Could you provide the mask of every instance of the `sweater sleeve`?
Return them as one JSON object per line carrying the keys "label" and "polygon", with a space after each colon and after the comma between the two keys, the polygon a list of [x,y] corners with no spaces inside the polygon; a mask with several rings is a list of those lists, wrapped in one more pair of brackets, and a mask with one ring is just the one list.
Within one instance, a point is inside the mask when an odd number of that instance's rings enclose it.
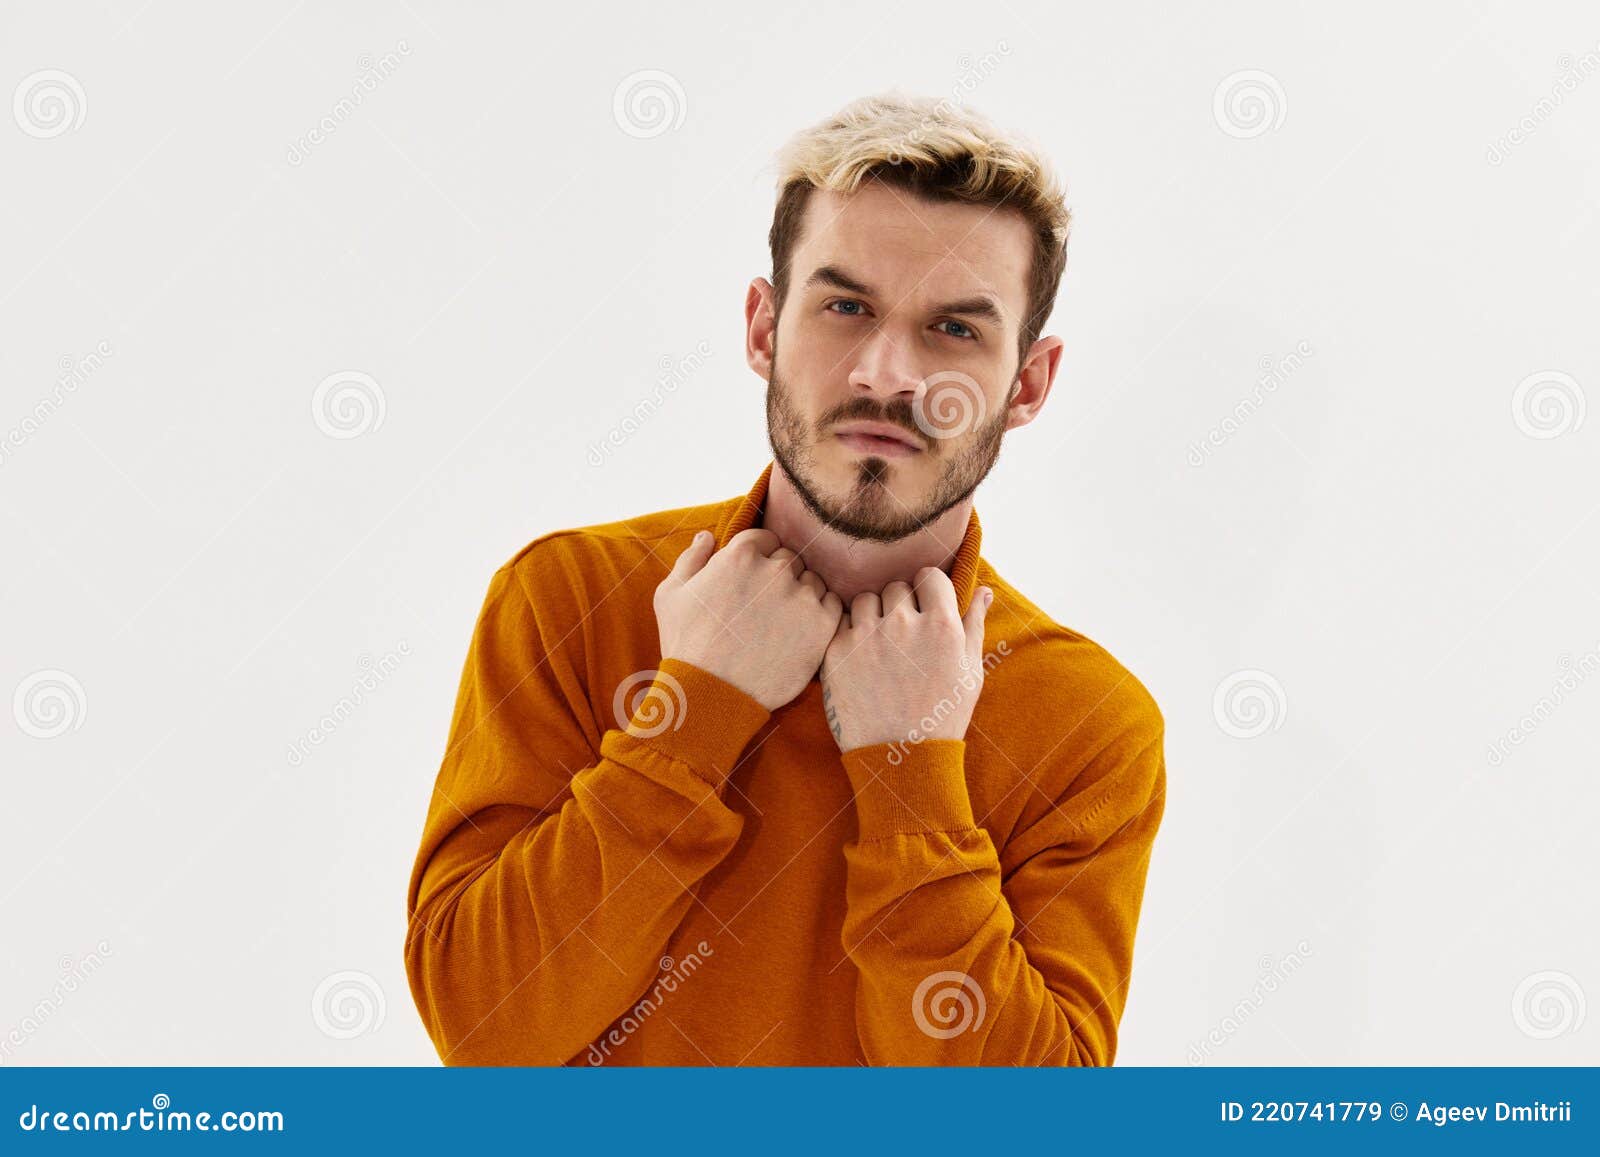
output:
{"label": "sweater sleeve", "polygon": [[856,1014],[860,1042],[869,1063],[901,1065],[1107,1065],[1114,1057],[1150,850],[1163,811],[1165,772],[1159,727],[1152,738],[1129,736],[1109,745],[1036,820],[998,852],[988,833],[975,822],[964,775],[965,742],[939,739],[899,750],[879,745],[845,753],[843,761],[856,795],[859,835],[847,848],[847,912],[842,935],[845,949],[859,969]]}
{"label": "sweater sleeve", "polygon": [[736,845],[744,820],[720,798],[728,775],[769,713],[747,694],[697,667],[671,659],[629,681],[628,702],[639,705],[626,726],[600,732],[575,660],[560,647],[562,626],[545,623],[510,562],[492,579],[465,663],[447,748],[429,808],[408,891],[405,965],[414,1000],[441,1059],[448,1065],[572,1063],[649,986],[666,943],[692,903],[691,888]]}

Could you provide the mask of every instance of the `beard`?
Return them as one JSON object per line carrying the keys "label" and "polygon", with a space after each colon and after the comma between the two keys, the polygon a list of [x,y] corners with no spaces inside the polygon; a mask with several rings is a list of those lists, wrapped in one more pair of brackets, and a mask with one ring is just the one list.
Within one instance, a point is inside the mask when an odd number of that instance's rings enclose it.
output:
{"label": "beard", "polygon": [[[776,371],[775,349],[766,402],[769,442],[775,459],[809,510],[825,526],[853,539],[891,544],[916,533],[971,496],[990,471],[1000,452],[1008,409],[1002,405],[996,415],[960,438],[931,438],[919,430],[911,403],[900,396],[886,403],[865,395],[848,400],[808,424],[798,407],[793,394]],[[816,449],[832,424],[848,420],[875,420],[895,424],[913,434],[926,447],[920,453],[934,458],[940,464],[937,479],[920,499],[904,499],[894,494],[889,481],[899,459],[866,455],[854,464],[854,477],[842,496],[826,494],[817,476]]]}

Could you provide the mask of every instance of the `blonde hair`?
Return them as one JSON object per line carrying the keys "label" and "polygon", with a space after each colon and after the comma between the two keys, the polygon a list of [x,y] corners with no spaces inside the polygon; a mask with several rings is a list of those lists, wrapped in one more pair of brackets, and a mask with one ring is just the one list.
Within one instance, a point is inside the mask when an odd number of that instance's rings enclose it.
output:
{"label": "blonde hair", "polygon": [[1021,213],[1032,229],[1034,247],[1027,289],[1028,305],[1019,340],[1019,367],[1050,315],[1064,268],[1070,215],[1060,182],[1044,157],[1022,138],[1002,132],[982,117],[948,101],[891,92],[857,99],[829,118],[791,138],[777,156],[779,195],[769,236],[777,310],[786,299],[792,254],[797,243],[809,194],[814,188],[849,194],[871,179],[882,180],[929,200],[1004,207]]}

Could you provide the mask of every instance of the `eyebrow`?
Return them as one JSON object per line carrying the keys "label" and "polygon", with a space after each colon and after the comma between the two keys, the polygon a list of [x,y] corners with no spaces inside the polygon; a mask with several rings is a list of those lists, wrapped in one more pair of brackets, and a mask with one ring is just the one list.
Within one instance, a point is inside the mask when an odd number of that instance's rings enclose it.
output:
{"label": "eyebrow", "polygon": [[[932,312],[981,318],[1003,327],[1004,319],[998,303],[988,294],[979,294],[934,306]],[[805,287],[825,285],[865,297],[879,296],[872,288],[835,265],[820,266],[806,279]]]}

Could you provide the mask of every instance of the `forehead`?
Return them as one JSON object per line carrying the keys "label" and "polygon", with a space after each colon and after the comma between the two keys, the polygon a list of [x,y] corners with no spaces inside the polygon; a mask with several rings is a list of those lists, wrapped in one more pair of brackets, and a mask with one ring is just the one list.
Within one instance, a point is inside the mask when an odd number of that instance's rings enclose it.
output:
{"label": "forehead", "polygon": [[825,264],[838,265],[895,300],[947,300],[986,290],[1000,300],[1010,322],[1016,323],[1026,308],[1026,287],[1032,256],[1032,237],[1026,220],[1015,210],[953,202],[933,202],[879,181],[869,181],[852,194],[815,189],[808,199],[799,240],[791,259],[792,282],[801,286],[812,271]]}

